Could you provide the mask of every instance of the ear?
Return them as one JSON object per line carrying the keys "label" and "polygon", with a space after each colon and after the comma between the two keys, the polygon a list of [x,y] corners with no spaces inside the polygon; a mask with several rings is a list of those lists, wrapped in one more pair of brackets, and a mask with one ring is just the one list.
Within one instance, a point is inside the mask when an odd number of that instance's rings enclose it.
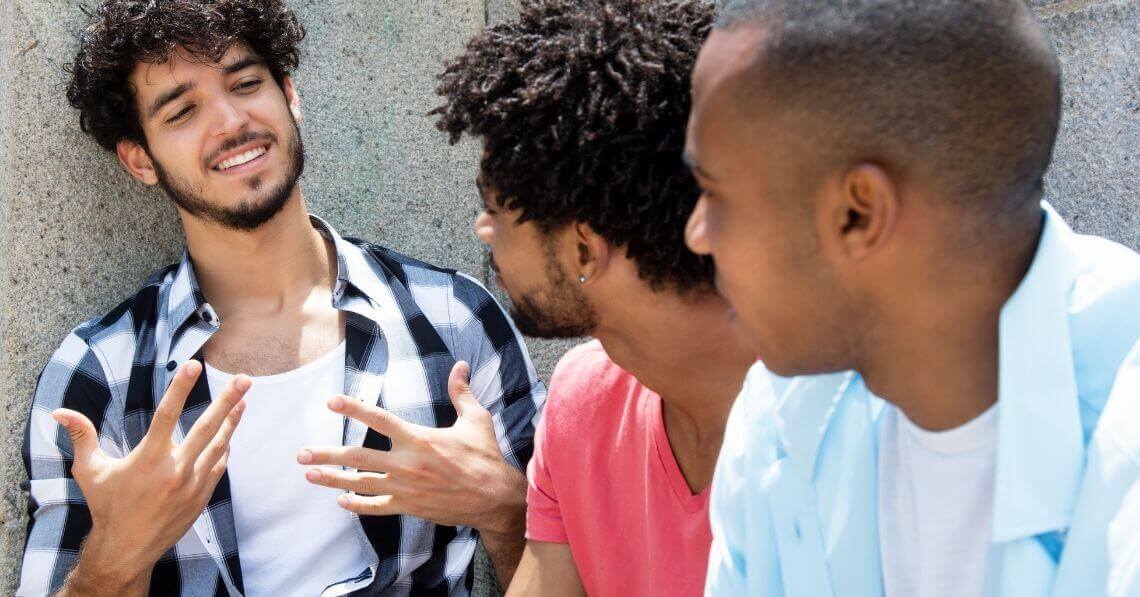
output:
{"label": "ear", "polygon": [[609,242],[596,233],[589,225],[583,222],[575,222],[572,226],[572,239],[576,246],[576,269],[572,269],[571,273],[577,272],[577,275],[585,276],[586,280],[583,284],[587,284],[602,275],[608,267],[612,248]]}
{"label": "ear", "polygon": [[864,259],[886,244],[894,231],[900,208],[897,188],[892,178],[882,167],[868,162],[856,165],[840,176],[835,185],[828,185],[828,191],[822,199],[822,241],[833,248],[841,259],[856,261]]}
{"label": "ear", "polygon": [[153,162],[146,149],[133,141],[122,139],[116,144],[116,153],[121,164],[131,176],[147,185],[155,185],[159,181]]}
{"label": "ear", "polygon": [[296,122],[300,123],[302,119],[302,115],[300,107],[300,97],[290,76],[284,76],[282,88],[290,110]]}

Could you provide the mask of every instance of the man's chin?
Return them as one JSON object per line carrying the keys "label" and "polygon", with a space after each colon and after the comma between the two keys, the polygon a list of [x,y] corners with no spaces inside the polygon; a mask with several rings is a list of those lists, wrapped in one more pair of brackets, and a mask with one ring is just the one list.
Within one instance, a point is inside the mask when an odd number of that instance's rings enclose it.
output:
{"label": "man's chin", "polygon": [[233,205],[223,206],[182,201],[176,198],[176,203],[192,216],[202,219],[232,230],[247,232],[255,230],[272,220],[280,214],[289,200],[292,191],[286,193],[280,191],[274,193],[245,199]]}
{"label": "man's chin", "polygon": [[512,305],[508,312],[516,326],[523,335],[534,338],[548,339],[575,338],[589,334],[589,330],[584,329],[581,325],[569,322],[561,322],[534,311],[526,309],[520,309],[517,303],[512,300]]}

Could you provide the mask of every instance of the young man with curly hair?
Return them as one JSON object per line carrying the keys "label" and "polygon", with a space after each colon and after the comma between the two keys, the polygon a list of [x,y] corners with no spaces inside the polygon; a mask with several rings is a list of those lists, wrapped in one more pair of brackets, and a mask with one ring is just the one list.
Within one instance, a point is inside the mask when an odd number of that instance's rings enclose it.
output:
{"label": "young man with curly hair", "polygon": [[329,224],[308,213],[297,181],[303,166],[299,100],[291,77],[304,31],[292,12],[278,0],[105,0],[83,33],[68,94],[84,129],[139,182],[161,186],[177,206],[188,248],[182,261],[157,273],[120,306],[73,329],[45,367],[35,392],[25,445],[31,513],[19,594],[178,595],[465,594],[471,589],[472,554],[481,535],[501,576],[508,579],[524,545],[525,467],[545,392],[512,325],[484,288],[466,276],[411,260],[385,248],[340,237]]}
{"label": "young man with curly hair", "polygon": [[[735,0],[728,2],[696,65],[686,152],[704,192],[693,214],[687,242],[715,260],[718,286],[762,360],[731,413],[714,483],[711,511],[714,536],[708,583],[710,595],[955,595],[1140,595],[1140,380],[1136,373],[1118,373],[1140,335],[1140,255],[1108,240],[1076,234],[1042,198],[1043,176],[1049,163],[1061,113],[1060,64],[1044,32],[1023,0],[849,0],[842,2]],[[767,372],[800,376],[778,392]]]}
{"label": "young man with curly hair", "polygon": [[709,545],[708,490],[729,408],[754,357],[725,318],[726,305],[712,286],[712,262],[689,253],[683,245],[684,225],[699,193],[681,158],[688,107],[689,73],[712,20],[712,5],[698,1],[654,0],[526,0],[519,18],[479,33],[441,75],[440,127],[456,141],[465,133],[482,140],[484,152],[477,182],[485,204],[475,223],[476,233],[489,245],[497,282],[511,298],[513,319],[529,335],[552,337],[592,335],[598,339],[571,350],[557,365],[528,476],[527,546],[509,593],[541,595],[698,595],[702,591]]}

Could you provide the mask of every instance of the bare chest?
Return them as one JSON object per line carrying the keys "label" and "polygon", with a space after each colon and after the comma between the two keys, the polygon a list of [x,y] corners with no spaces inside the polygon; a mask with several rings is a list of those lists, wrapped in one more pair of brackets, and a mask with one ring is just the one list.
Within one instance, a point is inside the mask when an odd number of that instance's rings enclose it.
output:
{"label": "bare chest", "polygon": [[331,309],[320,313],[311,313],[300,316],[274,318],[234,317],[224,320],[220,328],[203,347],[204,359],[214,368],[230,373],[242,373],[252,376],[266,376],[287,372],[317,360],[333,351],[344,340],[344,321],[339,311]]}

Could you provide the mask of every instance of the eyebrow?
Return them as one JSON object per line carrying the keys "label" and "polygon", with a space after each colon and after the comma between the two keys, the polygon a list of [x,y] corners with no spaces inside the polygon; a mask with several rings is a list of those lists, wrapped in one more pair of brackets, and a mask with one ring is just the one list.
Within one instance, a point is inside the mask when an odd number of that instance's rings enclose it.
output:
{"label": "eyebrow", "polygon": [[265,61],[256,55],[250,55],[237,61],[223,69],[224,74],[229,75],[240,71],[252,66],[265,64]]}
{"label": "eyebrow", "polygon": [[181,84],[157,97],[151,104],[147,112],[147,117],[152,118],[165,106],[183,95],[194,88],[196,84],[192,82]]}
{"label": "eyebrow", "polygon": [[[165,106],[195,88],[196,83],[191,82],[181,84],[174,88],[162,94],[152,102],[147,112],[147,117],[152,118]],[[264,64],[264,60],[254,55],[250,55],[227,66],[222,69],[225,75],[229,75],[243,70],[252,66]]]}

